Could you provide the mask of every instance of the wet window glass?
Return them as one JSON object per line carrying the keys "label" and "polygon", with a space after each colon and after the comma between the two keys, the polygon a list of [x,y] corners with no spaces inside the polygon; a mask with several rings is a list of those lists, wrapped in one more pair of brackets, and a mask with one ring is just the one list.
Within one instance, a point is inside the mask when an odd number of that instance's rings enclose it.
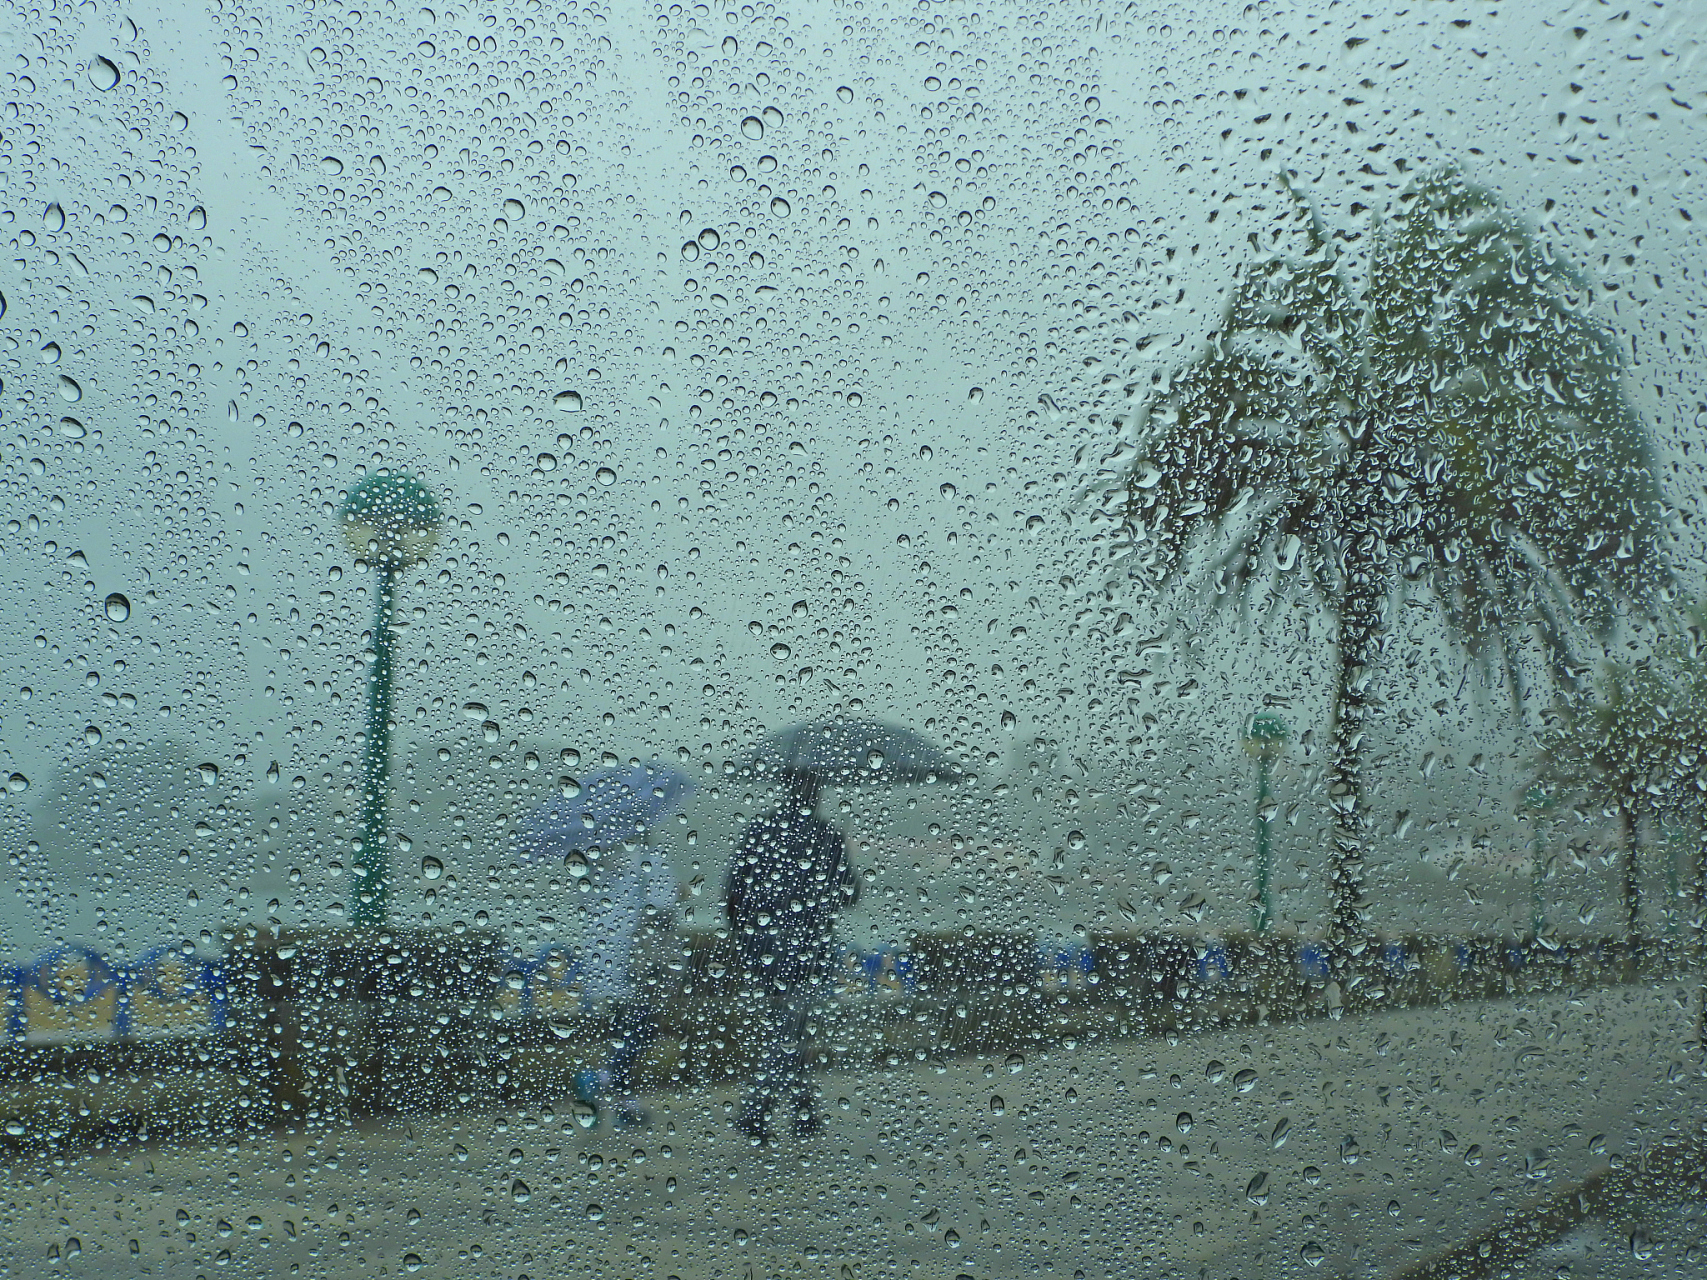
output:
{"label": "wet window glass", "polygon": [[1687,1276],[1707,1270],[1702,1023],[1707,616],[1702,609],[1702,11],[1687,4],[887,4],[84,0],[0,11],[0,828],[12,890],[0,905],[0,1140],[7,1274],[785,1277]]}

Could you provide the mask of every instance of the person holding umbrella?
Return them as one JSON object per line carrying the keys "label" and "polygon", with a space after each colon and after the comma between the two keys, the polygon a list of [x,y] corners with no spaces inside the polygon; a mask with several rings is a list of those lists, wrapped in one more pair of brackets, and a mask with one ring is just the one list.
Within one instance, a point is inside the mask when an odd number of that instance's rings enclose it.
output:
{"label": "person holding umbrella", "polygon": [[887,784],[938,778],[957,779],[960,775],[942,755],[908,730],[861,720],[798,726],[767,739],[750,768],[780,781],[783,796],[777,812],[753,821],[738,844],[726,885],[726,908],[747,990],[759,1053],[736,1126],[757,1144],[770,1141],[770,1114],[784,1098],[791,1104],[794,1132],[806,1136],[824,1128],[806,1066],[810,1014],[823,997],[834,956],[832,934],[836,913],[858,901],[858,880],[848,860],[844,835],[818,814],[822,782],[867,780]]}
{"label": "person holding umbrella", "polygon": [[583,781],[574,797],[546,802],[527,820],[521,833],[525,858],[560,857],[577,892],[571,912],[578,936],[576,950],[584,1001],[601,1009],[609,1028],[609,1049],[604,1068],[577,1073],[576,1093],[619,1127],[643,1125],[649,1117],[638,1101],[634,1068],[660,1033],[655,1005],[645,992],[636,990],[632,961],[641,929],[669,929],[681,890],[665,859],[643,840],[646,831],[694,791],[693,781],[677,771],[655,763],[604,770]]}

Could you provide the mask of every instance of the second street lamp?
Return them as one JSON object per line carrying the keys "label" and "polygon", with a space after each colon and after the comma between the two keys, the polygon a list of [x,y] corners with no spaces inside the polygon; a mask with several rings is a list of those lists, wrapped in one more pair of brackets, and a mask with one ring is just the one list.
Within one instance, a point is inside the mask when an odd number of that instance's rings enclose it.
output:
{"label": "second street lamp", "polygon": [[376,613],[373,631],[374,662],[369,689],[366,732],[361,777],[361,805],[351,860],[355,881],[350,916],[355,929],[374,930],[385,923],[389,870],[385,836],[392,678],[391,628],[397,577],[403,570],[426,559],[436,544],[443,517],[433,490],[411,475],[381,472],[365,478],[349,494],[340,511],[341,526],[350,548],[377,572]]}
{"label": "second street lamp", "polygon": [[1256,901],[1253,908],[1253,931],[1265,935],[1272,927],[1270,820],[1267,813],[1270,803],[1270,768],[1284,750],[1289,728],[1280,717],[1268,712],[1259,712],[1253,716],[1247,726],[1244,738],[1244,748],[1258,763],[1258,789],[1256,805]]}

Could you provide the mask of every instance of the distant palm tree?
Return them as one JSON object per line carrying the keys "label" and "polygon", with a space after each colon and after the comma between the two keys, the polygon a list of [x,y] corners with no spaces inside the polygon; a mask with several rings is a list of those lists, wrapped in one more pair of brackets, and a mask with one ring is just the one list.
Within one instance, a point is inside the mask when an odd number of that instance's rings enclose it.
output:
{"label": "distant palm tree", "polygon": [[[1606,661],[1597,673],[1592,699],[1564,708],[1541,738],[1533,772],[1538,783],[1551,790],[1581,795],[1591,807],[1617,819],[1624,852],[1621,886],[1627,936],[1633,951],[1639,949],[1641,904],[1638,875],[1638,847],[1642,820],[1671,821],[1696,834],[1697,861],[1701,861],[1701,825],[1707,810],[1707,627],[1696,613],[1688,626],[1660,639],[1649,656],[1639,661]],[[1700,877],[1707,866],[1697,866],[1697,893],[1707,886]]]}
{"label": "distant palm tree", "polygon": [[1392,217],[1373,226],[1362,285],[1347,280],[1334,245],[1307,202],[1292,194],[1306,250],[1301,257],[1270,253],[1242,269],[1221,325],[1198,358],[1160,383],[1132,416],[1135,439],[1116,462],[1111,491],[1120,496],[1121,559],[1130,574],[1155,585],[1185,579],[1248,608],[1296,579],[1312,590],[1339,626],[1328,781],[1334,817],[1329,938],[1343,944],[1366,934],[1361,874],[1366,837],[1362,771],[1371,678],[1381,657],[1389,600],[1409,581],[1430,588],[1457,640],[1473,655],[1499,655],[1519,697],[1516,626],[1537,623],[1559,673],[1569,673],[1574,633],[1610,626],[1620,599],[1643,599],[1663,580],[1662,509],[1643,427],[1620,389],[1620,360],[1610,335],[1586,314],[1590,290],[1490,194],[1449,166],[1425,174],[1397,199]]}

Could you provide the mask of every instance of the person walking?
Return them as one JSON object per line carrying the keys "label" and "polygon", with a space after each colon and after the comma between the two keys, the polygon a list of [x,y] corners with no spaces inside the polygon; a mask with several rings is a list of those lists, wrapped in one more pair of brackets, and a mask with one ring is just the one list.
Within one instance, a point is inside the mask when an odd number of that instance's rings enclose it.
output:
{"label": "person walking", "polygon": [[660,1034],[655,1000],[637,986],[634,969],[637,944],[645,935],[658,940],[674,926],[680,886],[661,850],[645,842],[648,830],[695,789],[691,779],[664,765],[636,764],[587,777],[574,802],[549,801],[534,814],[521,835],[526,857],[537,859],[560,857],[575,889],[565,925],[577,962],[583,1006],[597,1010],[608,1034],[605,1066],[578,1071],[574,1080],[575,1093],[618,1127],[643,1126],[649,1117],[639,1101],[635,1067]]}
{"label": "person walking", "polygon": [[836,912],[858,901],[858,883],[848,860],[843,835],[817,814],[821,782],[814,772],[795,768],[780,771],[784,794],[777,812],[753,821],[737,848],[726,885],[726,909],[746,990],[748,1013],[758,1051],[753,1076],[736,1124],[755,1144],[770,1141],[770,1115],[784,1098],[791,1106],[794,1132],[806,1136],[824,1127],[808,1072],[806,1053],[810,1017],[822,999],[833,958],[832,933]]}

